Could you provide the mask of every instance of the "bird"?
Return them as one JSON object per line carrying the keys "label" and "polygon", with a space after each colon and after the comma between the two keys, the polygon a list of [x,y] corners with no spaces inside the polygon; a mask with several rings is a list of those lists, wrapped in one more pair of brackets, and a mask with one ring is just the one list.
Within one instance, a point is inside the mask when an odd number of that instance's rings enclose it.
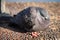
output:
{"label": "bird", "polygon": [[14,19],[10,20],[13,21],[11,22],[17,24],[19,27],[27,31],[28,33],[28,31],[33,33],[31,34],[33,35],[35,35],[33,34],[38,35],[37,32],[38,31],[42,31],[48,28],[49,26],[50,21],[50,17],[48,13],[48,11],[46,11],[46,9],[39,7],[28,7],[24,9],[16,15],[15,15]]}

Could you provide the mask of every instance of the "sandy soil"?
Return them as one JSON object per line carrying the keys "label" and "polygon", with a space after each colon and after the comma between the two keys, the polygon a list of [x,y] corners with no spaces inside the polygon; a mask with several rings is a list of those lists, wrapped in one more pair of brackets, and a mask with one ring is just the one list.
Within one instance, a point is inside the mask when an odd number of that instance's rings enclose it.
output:
{"label": "sandy soil", "polygon": [[6,3],[5,7],[6,6],[5,10],[6,8],[6,11],[4,12],[8,13],[8,11],[11,16],[15,15],[22,10],[27,7],[32,6],[41,7],[47,10],[50,16],[50,22],[51,20],[50,24],[52,24],[48,27],[50,28],[48,28],[44,31],[40,31],[40,35],[36,38],[35,36],[34,38],[32,37],[31,36],[29,32],[25,33],[23,33],[17,28],[9,27],[6,23],[4,24],[0,24],[0,40],[60,40],[60,3],[54,3],[56,2],[52,3],[37,3],[31,2],[33,3]]}

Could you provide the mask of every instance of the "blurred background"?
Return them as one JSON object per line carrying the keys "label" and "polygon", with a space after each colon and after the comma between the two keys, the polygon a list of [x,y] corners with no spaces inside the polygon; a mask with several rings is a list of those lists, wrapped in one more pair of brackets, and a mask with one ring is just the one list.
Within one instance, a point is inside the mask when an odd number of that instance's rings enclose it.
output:
{"label": "blurred background", "polygon": [[[9,14],[10,16],[17,15],[17,13],[18,13],[21,11],[25,8],[29,7],[29,6],[40,7],[46,9],[48,12],[50,16],[50,25],[49,28],[47,28],[47,30],[44,31],[40,31],[40,34],[39,37],[36,38],[31,38],[31,35],[29,35],[29,33],[21,33],[21,32],[17,32],[15,30],[17,30],[17,29],[13,29],[8,27],[6,24],[2,24],[3,26],[0,26],[0,40],[8,40],[9,39],[9,40],[60,40],[60,0],[3,0],[1,1],[1,11],[3,13]],[[0,15],[1,16],[5,14]],[[4,27],[3,27],[4,26]]]}
{"label": "blurred background", "polygon": [[4,1],[11,2],[59,2],[60,0],[6,0]]}

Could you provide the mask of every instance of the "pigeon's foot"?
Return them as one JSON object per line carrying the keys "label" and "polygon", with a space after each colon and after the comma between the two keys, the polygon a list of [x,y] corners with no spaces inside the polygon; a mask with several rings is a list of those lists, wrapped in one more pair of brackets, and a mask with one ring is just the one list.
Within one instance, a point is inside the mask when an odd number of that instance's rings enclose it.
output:
{"label": "pigeon's foot", "polygon": [[38,37],[40,33],[36,32],[32,32],[31,36],[32,34],[32,37]]}

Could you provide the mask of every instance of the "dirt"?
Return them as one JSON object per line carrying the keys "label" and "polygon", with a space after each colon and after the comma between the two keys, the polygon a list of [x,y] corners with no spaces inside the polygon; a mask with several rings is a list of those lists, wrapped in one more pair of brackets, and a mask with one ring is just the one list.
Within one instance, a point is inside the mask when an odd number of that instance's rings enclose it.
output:
{"label": "dirt", "polygon": [[[30,35],[31,32],[27,32],[27,33],[22,32],[17,28],[9,27],[8,24],[4,23],[5,24],[0,24],[0,40],[60,40],[60,3],[55,2],[53,3],[54,2],[50,3],[33,3],[35,2],[29,3],[10,3],[6,2],[6,6],[5,4],[6,8],[5,7],[6,11],[4,12],[8,13],[9,12],[9,14],[13,16],[14,15],[15,15],[22,10],[27,7],[32,6],[41,7],[47,10],[50,16],[50,22],[51,20],[50,24],[49,28],[48,28],[44,31],[40,31],[39,33],[41,34],[37,37],[31,37],[31,33]],[[8,9],[9,11],[7,11]]]}

